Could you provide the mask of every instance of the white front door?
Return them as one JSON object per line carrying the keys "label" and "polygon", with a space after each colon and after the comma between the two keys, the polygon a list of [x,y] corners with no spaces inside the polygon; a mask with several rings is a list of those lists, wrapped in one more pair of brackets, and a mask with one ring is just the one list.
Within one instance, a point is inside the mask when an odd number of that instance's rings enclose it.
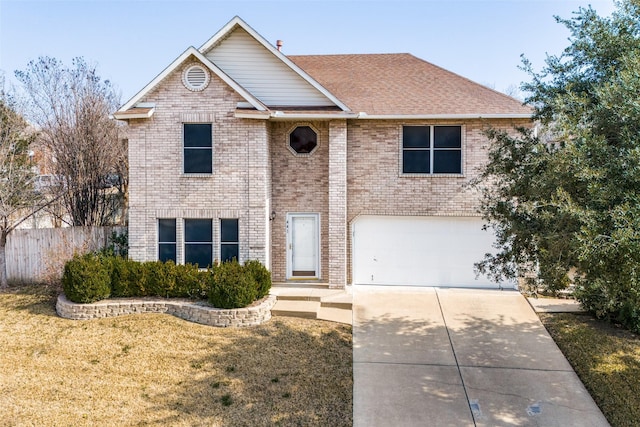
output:
{"label": "white front door", "polygon": [[318,214],[287,214],[287,279],[319,278],[319,237]]}

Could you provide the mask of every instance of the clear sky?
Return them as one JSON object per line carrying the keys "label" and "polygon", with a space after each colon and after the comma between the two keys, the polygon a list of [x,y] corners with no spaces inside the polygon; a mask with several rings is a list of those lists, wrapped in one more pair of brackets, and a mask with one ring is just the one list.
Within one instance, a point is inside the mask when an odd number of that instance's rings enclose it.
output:
{"label": "clear sky", "polygon": [[568,31],[553,16],[569,17],[581,6],[591,5],[602,15],[609,15],[614,9],[614,0],[383,0],[342,0],[338,1],[300,0],[229,1],[225,0],[87,0],[65,1],[0,0],[0,69],[9,83],[14,83],[13,74],[16,69],[25,69],[28,62],[41,56],[54,56],[70,66],[72,57],[80,56],[97,65],[102,78],[111,80],[120,90],[123,103],[139,91],[189,46],[199,47],[237,14],[274,45],[277,39],[284,40],[283,53],[288,54],[374,53],[392,53],[407,52],[478,82],[503,91],[528,79],[519,68],[521,53],[530,59],[538,70],[542,67],[546,53],[558,55],[567,44]]}

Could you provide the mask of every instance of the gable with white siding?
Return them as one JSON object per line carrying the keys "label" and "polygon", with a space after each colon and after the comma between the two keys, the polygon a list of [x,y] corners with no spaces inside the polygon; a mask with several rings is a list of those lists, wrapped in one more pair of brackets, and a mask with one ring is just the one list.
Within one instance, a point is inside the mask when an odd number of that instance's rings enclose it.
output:
{"label": "gable with white siding", "polygon": [[268,106],[289,107],[328,107],[337,105],[326,96],[278,58],[241,27],[237,25],[234,30],[205,53],[206,57],[235,81],[263,103]]}

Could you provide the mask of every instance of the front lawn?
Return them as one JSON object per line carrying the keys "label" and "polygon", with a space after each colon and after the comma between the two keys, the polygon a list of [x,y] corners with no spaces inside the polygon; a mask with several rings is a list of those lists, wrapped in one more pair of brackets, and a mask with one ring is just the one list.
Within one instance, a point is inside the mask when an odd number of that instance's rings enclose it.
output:
{"label": "front lawn", "polygon": [[54,311],[55,294],[45,287],[34,286],[0,293],[0,401],[2,426],[37,425],[111,426],[115,425],[244,426],[298,425],[303,426],[352,426],[352,363],[351,326],[307,319],[275,318],[261,326],[241,329],[223,329],[191,323],[165,314],[146,314],[86,321],[75,321],[59,318]]}
{"label": "front lawn", "polygon": [[542,321],[612,426],[616,427],[640,425],[640,336],[597,320],[587,314],[539,314]]}

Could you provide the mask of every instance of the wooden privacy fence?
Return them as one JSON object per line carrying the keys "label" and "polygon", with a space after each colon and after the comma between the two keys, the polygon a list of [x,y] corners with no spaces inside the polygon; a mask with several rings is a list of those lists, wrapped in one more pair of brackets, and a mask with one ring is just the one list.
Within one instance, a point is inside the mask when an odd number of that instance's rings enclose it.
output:
{"label": "wooden privacy fence", "polygon": [[85,253],[103,248],[109,243],[109,239],[114,231],[119,234],[127,231],[125,226],[108,226],[106,227],[78,227],[35,229],[16,229],[9,234],[6,249],[8,280],[12,283],[29,283],[55,280],[60,277],[65,262],[73,257],[74,253]]}

